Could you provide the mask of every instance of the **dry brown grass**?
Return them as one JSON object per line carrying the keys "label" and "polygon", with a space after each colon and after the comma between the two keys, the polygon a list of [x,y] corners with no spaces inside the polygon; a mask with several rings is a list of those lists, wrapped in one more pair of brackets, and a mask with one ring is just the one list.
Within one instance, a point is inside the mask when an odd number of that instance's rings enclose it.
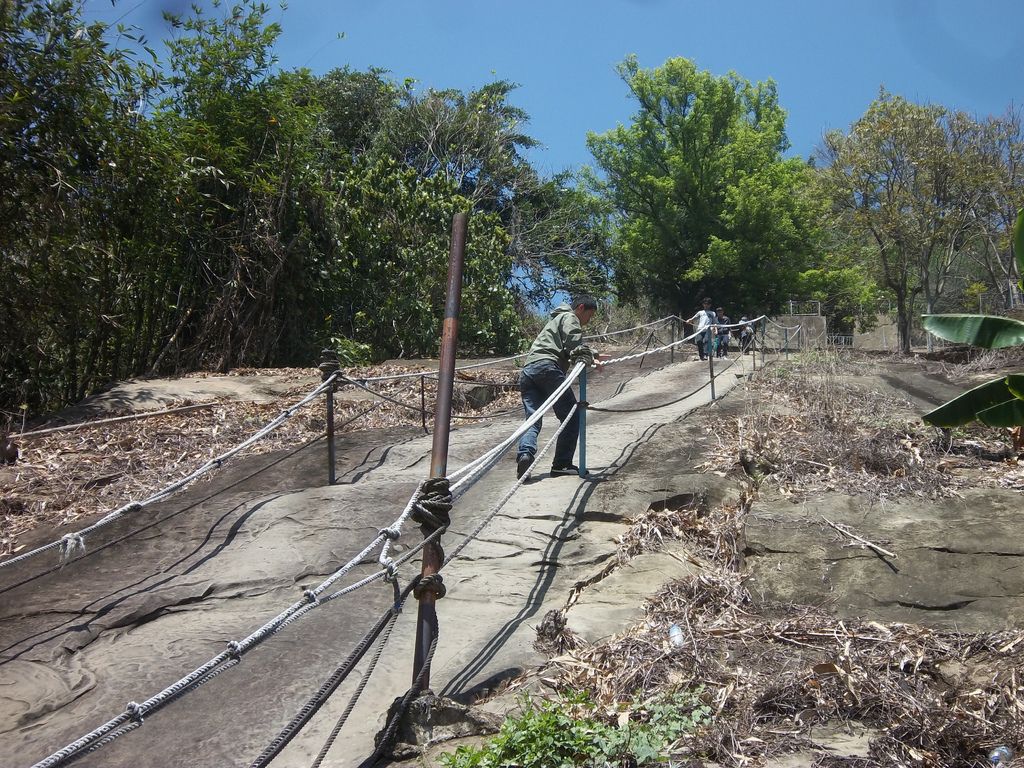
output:
{"label": "dry brown grass", "polygon": [[[807,365],[770,368],[750,385],[742,414],[730,420],[714,409],[705,412],[702,430],[719,438],[717,453],[704,467],[719,474],[743,448],[754,477],[739,502],[716,509],[659,509],[634,519],[620,547],[620,558],[653,548],[670,535],[683,540],[700,573],[669,584],[645,604],[646,621],[602,644],[562,649],[541,674],[561,689],[586,691],[608,711],[628,699],[675,690],[698,691],[715,714],[710,725],[678,745],[680,765],[696,757],[728,766],[758,766],[778,756],[804,749],[816,750],[816,766],[983,766],[986,752],[997,744],[1019,745],[1024,739],[1024,633],[1017,631],[970,634],[897,623],[840,620],[820,607],[754,604],[746,588],[742,560],[744,520],[761,487],[803,496],[834,488],[877,497],[923,494],[941,496],[955,493],[960,481],[938,464],[951,461],[931,432],[910,423],[906,403],[844,384],[849,363],[830,355]],[[814,728],[849,724],[873,733],[868,757],[839,757],[817,746]],[[667,627],[678,623],[687,639],[682,649],[669,646]]]}
{"label": "dry brown grass", "polygon": [[[986,749],[1000,743],[1019,743],[1024,737],[1024,693],[1019,686],[1024,669],[1024,634],[1014,632],[970,635],[900,624],[838,620],[819,608],[781,604],[762,614],[750,600],[740,568],[743,519],[753,499],[747,495],[738,503],[698,517],[684,510],[674,522],[703,566],[700,574],[670,584],[646,603],[646,622],[609,641],[594,646],[562,648],[543,673],[566,690],[587,690],[602,707],[669,690],[698,690],[715,713],[712,724],[679,745],[680,757],[697,755],[730,766],[759,765],[771,757],[814,746],[813,726],[852,722],[875,731],[869,759],[829,757],[823,750],[816,766],[892,765],[921,766],[980,765]],[[680,624],[688,641],[683,648],[671,648],[667,641],[667,626]]]}
{"label": "dry brown grass", "polygon": [[706,467],[722,467],[733,455],[754,480],[795,496],[831,491],[865,494],[881,499],[912,495],[931,498],[955,496],[962,483],[950,469],[969,462],[962,453],[959,460],[952,458],[941,431],[924,425],[905,399],[851,384],[846,375],[858,373],[857,364],[835,353],[822,353],[788,364],[769,367],[746,387],[743,415],[719,420],[709,427],[719,438],[719,449]]}

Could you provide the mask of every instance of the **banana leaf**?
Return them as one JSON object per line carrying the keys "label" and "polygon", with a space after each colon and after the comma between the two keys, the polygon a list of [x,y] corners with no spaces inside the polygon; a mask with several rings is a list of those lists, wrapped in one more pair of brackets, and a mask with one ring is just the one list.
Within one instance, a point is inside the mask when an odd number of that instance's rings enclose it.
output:
{"label": "banana leaf", "polygon": [[1024,344],[1024,322],[1005,317],[963,314],[950,314],[946,315],[923,315],[923,327],[936,336],[950,341],[970,344],[979,347],[993,349]]}
{"label": "banana leaf", "polygon": [[926,414],[923,418],[925,422],[940,427],[954,427],[969,423],[978,418],[979,412],[1016,400],[1008,385],[1006,376],[987,382],[964,393]]}
{"label": "banana leaf", "polygon": [[978,419],[988,426],[997,427],[1014,427],[1024,425],[1024,399],[1014,398],[1014,399],[984,410],[978,413]]}
{"label": "banana leaf", "polygon": [[1008,389],[1009,387],[1010,392],[1018,398],[1024,400],[1024,374],[1012,374],[1006,378]]}

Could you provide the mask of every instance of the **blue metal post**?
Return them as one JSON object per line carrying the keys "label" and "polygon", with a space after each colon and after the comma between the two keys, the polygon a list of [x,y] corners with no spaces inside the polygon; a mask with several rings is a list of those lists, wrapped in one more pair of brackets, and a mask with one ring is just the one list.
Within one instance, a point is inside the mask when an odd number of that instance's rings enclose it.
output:
{"label": "blue metal post", "polygon": [[586,458],[586,428],[587,406],[586,408],[587,394],[586,390],[587,384],[587,369],[584,367],[579,377],[579,395],[580,405],[578,406],[579,414],[579,477],[585,477],[587,473]]}

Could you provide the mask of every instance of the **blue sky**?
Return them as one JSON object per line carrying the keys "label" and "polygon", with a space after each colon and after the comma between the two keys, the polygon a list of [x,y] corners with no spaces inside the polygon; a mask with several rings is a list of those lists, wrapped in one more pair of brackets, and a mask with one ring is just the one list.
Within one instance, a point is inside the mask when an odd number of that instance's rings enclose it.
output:
{"label": "blue sky", "polygon": [[[864,111],[881,86],[915,101],[930,101],[981,115],[1003,112],[1013,101],[1020,103],[1024,72],[1024,1],[1012,0],[537,0],[498,4],[477,0],[293,0],[284,12],[274,3],[269,17],[284,27],[276,51],[281,68],[308,67],[318,74],[345,65],[361,70],[374,65],[390,70],[397,79],[416,78],[419,87],[472,89],[498,77],[521,84],[512,100],[532,116],[528,131],[544,145],[530,156],[542,172],[551,173],[591,161],[584,142],[587,130],[601,132],[629,119],[634,110],[614,66],[632,52],[644,67],[655,67],[674,55],[690,58],[701,68],[720,75],[732,70],[750,80],[775,79],[794,154],[808,156],[828,128],[846,129]],[[170,0],[86,0],[87,16],[141,26],[154,41],[167,36],[160,9],[186,11],[188,3]]]}

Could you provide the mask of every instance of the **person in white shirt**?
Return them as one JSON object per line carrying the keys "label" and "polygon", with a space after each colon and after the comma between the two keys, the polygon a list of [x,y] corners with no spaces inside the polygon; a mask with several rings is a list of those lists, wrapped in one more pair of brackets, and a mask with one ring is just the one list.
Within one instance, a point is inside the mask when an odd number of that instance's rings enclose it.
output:
{"label": "person in white shirt", "polygon": [[713,335],[716,322],[716,315],[712,308],[712,299],[705,297],[702,302],[702,309],[685,322],[694,326],[698,335],[694,338],[701,361],[705,360],[712,352]]}

